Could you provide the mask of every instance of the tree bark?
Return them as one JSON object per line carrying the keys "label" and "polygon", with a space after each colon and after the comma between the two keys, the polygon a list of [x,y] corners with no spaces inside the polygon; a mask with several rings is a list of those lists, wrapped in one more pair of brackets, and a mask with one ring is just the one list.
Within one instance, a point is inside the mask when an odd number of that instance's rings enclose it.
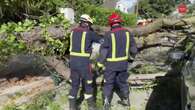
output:
{"label": "tree bark", "polygon": [[[179,19],[170,19],[166,18],[162,19],[158,19],[152,23],[144,27],[128,28],[131,32],[139,36],[146,36],[144,37],[136,37],[138,45],[140,51],[148,48],[157,46],[174,47],[181,38],[185,38],[187,34],[188,33],[184,31],[180,32],[180,30],[185,29],[186,29],[190,30],[194,35],[195,31],[195,16],[192,16],[194,17]],[[17,33],[22,36],[21,39],[23,39],[29,45],[31,45],[37,41],[41,41],[45,39],[42,37],[43,31],[40,27],[35,27],[31,32]],[[69,30],[63,30],[63,28],[59,26],[52,26],[48,28],[48,31],[51,36],[55,39],[63,39],[65,36],[64,32],[65,33],[69,33],[73,27],[77,25],[73,25]],[[51,67],[55,68],[57,72],[58,72],[66,78],[64,79],[68,79],[69,75],[69,72],[65,72],[63,71],[68,69],[63,68],[62,62],[54,58],[53,57],[54,60],[49,59],[51,60],[46,60],[49,62],[47,62]],[[100,34],[104,34],[105,32],[111,30],[109,29],[111,28],[107,27],[94,26],[94,30]],[[54,61],[55,59],[56,62],[60,62],[61,67],[58,65],[57,67],[55,62],[51,62]],[[4,38],[6,37],[1,37],[7,35],[5,34],[0,34],[0,39]],[[11,70],[10,68],[8,72],[8,74],[13,72],[9,72]],[[44,45],[44,41],[42,44]],[[156,32],[159,31],[160,29],[160,32]]]}

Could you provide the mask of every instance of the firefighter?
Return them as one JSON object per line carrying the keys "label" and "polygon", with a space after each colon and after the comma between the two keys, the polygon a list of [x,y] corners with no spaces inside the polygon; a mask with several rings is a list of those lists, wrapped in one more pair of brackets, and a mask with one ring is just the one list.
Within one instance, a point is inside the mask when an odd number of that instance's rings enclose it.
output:
{"label": "firefighter", "polygon": [[137,50],[136,44],[133,35],[127,29],[123,28],[121,24],[123,21],[120,16],[120,15],[116,13],[112,13],[108,18],[109,23],[111,27],[111,30],[105,34],[104,42],[101,46],[100,52],[100,56],[97,60],[98,62],[97,64],[99,68],[105,68],[104,73],[104,85],[103,89],[104,103],[104,110],[109,110],[113,92],[114,87],[117,87],[113,85],[115,85],[119,88],[120,96],[123,105],[128,106],[130,107],[129,94],[129,85],[127,81],[129,75],[127,71],[128,65],[128,61],[133,61],[128,59],[136,56]]}
{"label": "firefighter", "polygon": [[93,81],[93,75],[91,72],[91,67],[89,58],[91,54],[92,50],[92,44],[93,42],[97,42],[97,44],[100,40],[102,38],[95,33],[96,32],[91,31],[91,26],[93,23],[93,21],[88,14],[83,14],[80,18],[80,22],[78,27],[72,30],[70,37],[70,65],[71,73],[70,77],[71,81],[71,87],[69,95],[69,104],[70,110],[78,110],[79,108],[77,102],[77,96],[80,85],[81,82],[84,87],[85,91],[85,93],[84,97],[87,101],[88,105],[88,110],[95,110],[95,101],[93,95],[93,89],[92,85]]}

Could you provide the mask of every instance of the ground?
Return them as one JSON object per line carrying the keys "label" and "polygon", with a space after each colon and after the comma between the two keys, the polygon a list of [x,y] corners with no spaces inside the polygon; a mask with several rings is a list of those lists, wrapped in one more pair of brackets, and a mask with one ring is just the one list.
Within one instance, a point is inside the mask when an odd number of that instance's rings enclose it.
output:
{"label": "ground", "polygon": [[[70,84],[64,81],[57,86],[55,86],[51,77],[39,77],[35,76],[37,77],[32,77],[24,78],[24,80],[14,79],[7,80],[3,81],[4,85],[6,82],[7,84],[1,87],[0,92],[0,110],[68,110],[68,92],[70,88]],[[143,85],[138,85],[144,83],[140,82],[135,82],[130,89],[131,110],[181,110],[180,104],[181,100],[180,88],[181,82],[180,77],[172,76],[162,76],[157,78],[154,82],[147,83]],[[115,93],[112,103],[112,110],[124,110],[127,109],[117,103],[119,99]],[[102,93],[99,85],[99,90],[97,96],[97,105],[100,110],[102,110]],[[86,110],[87,105],[85,101],[81,105],[82,110]],[[142,74],[138,77],[143,77]],[[134,77],[138,80],[140,78]],[[149,77],[149,75],[143,75]]]}
{"label": "ground", "polygon": [[[48,77],[35,77],[27,76],[22,80],[18,80],[20,79],[15,78],[8,80],[4,80],[0,89],[0,98],[1,96],[0,103],[0,110],[16,110],[16,109],[8,109],[11,105],[12,108],[17,108],[17,109],[18,110],[29,110],[35,110],[29,108],[33,108],[40,107],[40,110],[47,108],[46,110],[57,110],[68,110],[68,92],[70,87],[68,83],[64,82],[63,82],[58,86],[54,86],[51,82],[52,80]],[[134,89],[130,89],[131,93],[130,96],[132,108],[132,110],[144,110],[146,104],[151,92],[151,89],[138,89],[132,88]],[[114,96],[112,103],[112,109],[115,110],[121,109],[125,109],[125,108],[117,103],[119,99],[117,95],[115,93]],[[101,91],[98,92],[97,101],[97,105],[99,108],[101,110],[102,106],[102,95]],[[86,110],[86,102],[84,101],[82,105],[82,110]],[[42,104],[43,103],[45,107],[41,108]],[[38,92],[43,92],[40,96]]]}

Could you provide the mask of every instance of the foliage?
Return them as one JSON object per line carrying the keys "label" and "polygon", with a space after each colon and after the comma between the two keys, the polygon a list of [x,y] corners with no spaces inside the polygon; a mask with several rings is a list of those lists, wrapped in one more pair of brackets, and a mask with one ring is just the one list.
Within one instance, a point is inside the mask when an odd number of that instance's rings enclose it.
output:
{"label": "foliage", "polygon": [[57,10],[57,8],[62,6],[65,5],[65,0],[1,0],[0,3],[0,16],[1,22],[13,21],[17,21],[21,20],[25,18],[37,18],[37,16],[41,16],[51,14],[55,14]]}
{"label": "foliage", "polygon": [[195,2],[193,5],[192,3],[189,7],[189,12],[187,12],[193,15],[195,15]]}
{"label": "foliage", "polygon": [[98,90],[96,98],[96,102],[97,108],[101,109],[103,106],[102,107],[103,103],[102,95],[103,93],[102,92],[102,88],[100,87],[97,88]]}
{"label": "foliage", "polygon": [[[4,1],[0,1],[0,24],[4,22],[12,21],[16,21],[15,22],[23,20],[27,18],[29,19],[33,19],[38,20],[40,16],[52,16],[57,14],[58,12],[58,8],[63,7],[69,7],[74,9],[76,14],[77,21],[81,14],[85,13],[89,14],[94,17],[95,21],[96,20],[95,24],[106,25],[107,25],[107,16],[116,10],[106,9],[98,6],[103,3],[103,0],[57,0],[27,0],[23,1],[19,0],[2,0]],[[126,21],[124,24],[129,26],[134,24],[135,22],[135,17],[134,15],[122,14],[121,12],[121,14]]]}
{"label": "foliage", "polygon": [[55,93],[49,92],[42,94],[38,97],[35,99],[34,99],[32,103],[26,105],[18,106],[18,107],[14,105],[8,105],[3,108],[3,110],[49,110],[47,109],[52,110],[60,110],[60,106],[54,102],[53,101],[55,95],[53,94]]}
{"label": "foliage", "polygon": [[[107,17],[113,12],[117,10],[104,9],[106,8],[98,7],[94,6],[96,5],[91,5],[94,1],[85,0],[81,0],[71,1],[67,0],[63,5],[60,1],[64,1],[62,0],[57,0],[60,2],[55,2],[51,0],[47,1],[45,6],[43,7],[41,3],[45,1],[43,0],[39,0],[35,1],[29,0],[19,2],[18,0],[14,1],[8,1],[4,0],[6,1],[1,1],[0,5],[2,6],[1,10],[0,8],[2,20],[4,16],[5,17],[9,19],[15,19],[16,16],[12,14],[13,10],[17,10],[15,12],[16,15],[19,12],[24,13],[20,10],[25,10],[25,12],[30,14],[32,12],[31,14],[39,17],[36,20],[26,19],[17,23],[13,22],[3,23],[0,28],[0,36],[5,38],[0,40],[0,57],[1,55],[0,61],[8,59],[10,55],[13,55],[21,53],[34,53],[44,55],[54,55],[63,56],[68,47],[68,39],[69,33],[64,33],[65,37],[61,40],[52,38],[52,37],[48,32],[48,28],[51,26],[60,26],[64,28],[64,30],[67,30],[70,25],[65,18],[61,15],[50,16],[49,14],[38,14],[40,13],[47,9],[48,13],[51,12],[48,10],[55,10],[56,12],[56,7],[59,6],[65,5],[66,6],[72,6],[76,10],[77,16],[77,21],[81,13],[86,13],[90,15],[94,18],[95,22],[95,24],[100,25],[107,25]],[[21,39],[20,33],[25,32],[27,32],[31,30],[36,26],[40,26],[42,28],[43,32],[42,36],[46,42],[45,42],[44,46],[38,47],[36,44],[32,45],[26,45],[24,41],[22,40]],[[124,25],[129,26],[135,25],[136,19],[135,15],[130,15],[122,13],[118,11],[116,12],[120,13],[125,21]],[[9,14],[7,15],[2,15],[6,13],[3,11],[9,11],[5,14]],[[45,15],[40,17],[39,16],[39,15]],[[39,10],[40,7],[43,10]],[[94,4],[98,4],[100,3],[96,3]],[[36,14],[33,13],[34,12],[36,12]],[[20,14],[17,15],[20,16]],[[13,7],[15,8],[10,8]]]}
{"label": "foliage", "polygon": [[117,10],[114,10],[101,7],[98,7],[94,5],[86,5],[80,10],[79,11],[79,12],[77,16],[77,22],[78,20],[80,15],[84,13],[89,14],[94,20],[95,22],[93,23],[97,25],[101,25],[105,26],[108,25],[108,21],[107,19],[110,14],[111,16],[111,13],[116,12],[118,12],[122,17],[125,22],[124,23],[125,26],[131,26],[135,24],[136,20],[136,16],[133,14],[126,14],[121,12]]}
{"label": "foliage", "polygon": [[184,2],[186,0],[176,0],[178,1],[172,0],[141,0],[139,4],[139,13],[141,17],[146,18],[156,18],[161,17],[165,15],[168,15],[177,8],[174,7],[176,7],[178,3]]}
{"label": "foliage", "polygon": [[[0,37],[1,35],[0,44],[0,61],[7,61],[5,60],[9,58],[9,56],[24,53],[34,53],[43,55],[47,56],[52,55],[62,56],[65,54],[64,53],[68,47],[67,45],[68,43],[68,37],[67,39],[66,34],[67,36],[69,35],[68,33],[64,33],[65,38],[61,40],[52,38],[52,36],[48,34],[48,27],[55,25],[62,26],[64,29],[65,30],[70,26],[67,20],[61,15],[58,15],[54,17],[48,17],[48,16],[40,18],[39,23],[35,21],[26,19],[22,22],[14,23],[15,22],[10,22],[6,24],[2,24],[0,28]],[[25,43],[20,37],[21,37],[20,34],[22,32],[26,32],[34,28],[35,26],[39,26],[44,30],[42,36],[45,41],[45,46],[41,48],[39,47],[35,44],[30,46]]]}
{"label": "foliage", "polygon": [[9,34],[4,40],[0,40],[0,61],[6,61],[4,60],[8,59],[9,56],[18,54],[19,53],[25,52],[26,48],[26,47],[25,43],[21,40],[16,40],[16,36],[12,34]]}
{"label": "foliage", "polygon": [[[64,33],[65,38],[61,40],[52,38],[52,37],[48,32],[48,27],[55,25],[58,26],[62,26],[64,30],[67,30],[70,26],[70,25],[66,19],[63,19],[65,18],[61,15],[59,15],[55,17],[42,17],[39,24],[44,30],[43,34],[43,38],[47,41],[46,44],[46,48],[43,48],[42,52],[41,50],[41,54],[44,55],[55,55],[55,54],[59,56],[63,56],[68,47],[68,42],[69,44],[68,39],[69,33]],[[40,52],[39,48],[38,51],[33,51],[37,53],[39,53]]]}
{"label": "foliage", "polygon": [[0,3],[0,23],[11,21],[19,21],[28,18],[33,19],[37,19],[40,17],[38,16],[52,15],[56,15],[58,12],[58,8],[63,7],[70,7],[76,10],[76,11],[81,9],[85,4],[95,4],[97,5],[102,4],[103,1],[101,0],[1,0]]}

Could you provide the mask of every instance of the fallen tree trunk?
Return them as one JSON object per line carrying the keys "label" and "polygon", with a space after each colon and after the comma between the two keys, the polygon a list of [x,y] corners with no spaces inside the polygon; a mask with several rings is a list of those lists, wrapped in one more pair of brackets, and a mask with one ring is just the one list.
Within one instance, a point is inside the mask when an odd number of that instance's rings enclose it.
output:
{"label": "fallen tree trunk", "polygon": [[[191,27],[194,28],[195,27],[195,16],[192,17],[180,19],[176,19],[166,18],[158,19],[151,23],[147,25],[142,27],[137,27],[133,28],[125,27],[135,34],[140,36],[147,35],[153,33],[162,29],[166,30],[167,29],[178,30],[182,29],[191,28]],[[105,32],[110,30],[110,28],[109,27],[105,27],[93,26],[95,27],[95,31],[99,33],[104,34]],[[195,32],[195,30],[193,29],[192,30],[192,32]]]}
{"label": "fallen tree trunk", "polygon": [[132,32],[138,35],[147,35],[154,32],[158,31],[162,29],[170,28],[174,30],[189,28],[190,27],[186,27],[189,26],[189,25],[194,27],[195,25],[195,16],[193,16],[193,17],[181,19],[167,19],[169,18],[158,19],[152,23],[144,27],[141,27],[132,29]]}
{"label": "fallen tree trunk", "polygon": [[0,67],[0,80],[1,78],[5,78],[9,79],[17,77],[17,78],[22,79],[27,75],[34,76],[50,76],[53,69],[55,71],[60,75],[63,76],[64,79],[69,79],[69,74],[70,76],[69,68],[63,63],[65,62],[56,58],[58,57],[54,56],[47,56],[47,57],[35,55],[16,55],[18,56],[14,56],[2,67]]}
{"label": "fallen tree trunk", "polygon": [[[143,27],[131,28],[127,27],[127,29],[128,29],[135,34],[140,36],[147,35],[153,33],[162,29],[166,29],[165,30],[168,28],[169,30],[170,28],[174,30],[189,28],[191,28],[191,27],[188,26],[192,26],[192,30],[190,30],[194,33],[195,33],[195,29],[194,31],[195,25],[195,16],[192,17],[180,19],[171,19],[167,18],[159,19],[155,20],[153,23],[146,25],[148,26]],[[22,39],[28,43],[32,43],[36,41],[40,41],[43,40],[43,37],[41,37],[43,33],[43,30],[39,27],[33,27],[35,28],[28,32],[18,33],[21,37],[21,39]],[[73,25],[69,28],[69,30],[63,30],[63,28],[59,26],[52,26],[47,29],[49,35],[55,39],[64,39],[65,35],[65,34],[70,32],[72,28],[74,28],[77,24]],[[100,34],[102,34],[102,36],[105,32],[110,30],[110,28],[108,27],[104,27],[94,26],[94,30]],[[2,36],[6,36],[7,35],[5,33],[0,35],[0,38],[5,38]]]}
{"label": "fallen tree trunk", "polygon": [[[132,28],[127,28],[132,32],[140,36],[141,35],[146,35],[150,34],[149,36],[145,37],[138,37],[137,40],[138,46],[140,50],[140,51],[151,47],[162,46],[169,47],[173,47],[181,38],[186,37],[187,33],[178,31],[177,33],[177,30],[183,29],[187,28],[195,31],[195,16],[178,20],[165,18],[166,19],[159,19],[148,25],[144,27]],[[25,70],[30,67],[34,64],[26,64],[29,62],[34,62],[33,58],[32,61],[28,58],[25,58],[27,59],[23,61],[23,65],[21,60],[19,59],[15,62],[19,61],[12,66],[8,66],[0,67],[0,72],[3,76],[4,75],[10,74],[18,71]],[[31,45],[37,41],[41,41],[44,40],[42,36],[43,30],[39,27],[35,27],[32,31],[28,32],[20,33],[18,34],[21,35],[21,39],[23,39],[29,45]],[[54,55],[53,59],[52,57],[45,57],[48,65],[55,69],[56,71],[67,79],[69,78],[69,72],[66,72],[67,69],[61,60],[57,59]],[[48,32],[53,38],[57,39],[61,39],[65,37],[64,33],[69,33],[71,29],[67,30],[63,30],[63,28],[58,26],[50,26],[52,27],[48,28]],[[94,30],[102,35],[104,32],[109,30],[109,27],[103,27],[95,26]],[[5,36],[7,35],[2,33],[1,37],[0,38],[4,38],[2,35]],[[159,30],[164,30],[161,32],[155,32]],[[188,27],[190,25],[193,27]],[[44,42],[41,43],[44,45]],[[71,27],[75,27],[75,25]],[[16,69],[18,70],[13,70]]]}

